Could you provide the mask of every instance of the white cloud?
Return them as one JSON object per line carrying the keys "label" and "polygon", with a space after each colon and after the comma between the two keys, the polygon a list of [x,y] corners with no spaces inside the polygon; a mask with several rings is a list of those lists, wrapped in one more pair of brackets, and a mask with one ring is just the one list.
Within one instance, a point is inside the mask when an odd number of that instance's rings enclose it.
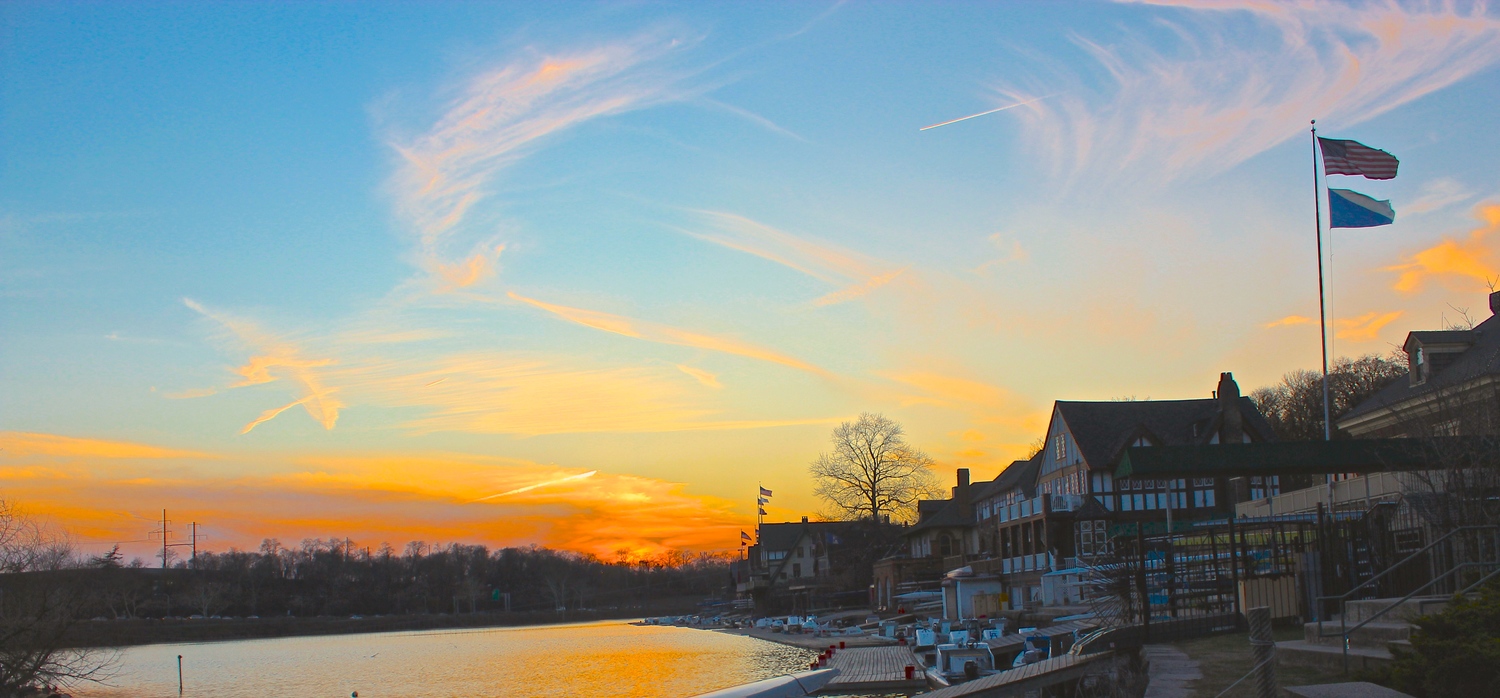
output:
{"label": "white cloud", "polygon": [[1150,39],[1138,31],[1116,41],[1074,36],[1075,43],[1094,60],[1098,73],[1083,76],[1058,67],[1019,83],[997,86],[1003,98],[1019,100],[1062,88],[1063,94],[1016,109],[1030,140],[1048,157],[1059,175],[1071,178],[1086,172],[1116,177],[1127,170],[1153,171],[1163,183],[1187,174],[1220,172],[1307,131],[1309,118],[1340,129],[1350,127],[1445,87],[1500,62],[1500,21],[1487,16],[1482,6],[1462,10],[1450,4],[1412,8],[1393,2],[1353,5],[1331,2],[1293,2],[1169,0],[1148,3],[1175,6],[1178,12],[1160,12],[1160,32]]}

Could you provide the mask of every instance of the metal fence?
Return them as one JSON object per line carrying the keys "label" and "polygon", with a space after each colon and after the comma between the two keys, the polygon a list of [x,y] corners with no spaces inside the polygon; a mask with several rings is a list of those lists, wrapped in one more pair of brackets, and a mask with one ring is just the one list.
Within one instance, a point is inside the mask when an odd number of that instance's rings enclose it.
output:
{"label": "metal fence", "polygon": [[[1094,597],[1094,610],[1105,624],[1121,626],[1188,618],[1242,613],[1249,606],[1270,606],[1274,617],[1314,620],[1335,611],[1318,600],[1356,590],[1359,598],[1398,597],[1422,586],[1463,557],[1448,550],[1421,551],[1435,536],[1410,509],[1397,502],[1376,505],[1369,511],[1301,514],[1178,523],[1171,531],[1116,527],[1111,553],[1094,560],[1086,578]],[[1427,554],[1431,559],[1414,559]]]}

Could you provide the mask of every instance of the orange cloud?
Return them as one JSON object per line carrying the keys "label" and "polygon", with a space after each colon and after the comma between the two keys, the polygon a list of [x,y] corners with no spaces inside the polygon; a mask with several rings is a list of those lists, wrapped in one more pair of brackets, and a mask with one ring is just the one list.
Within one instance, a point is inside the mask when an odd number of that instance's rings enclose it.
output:
{"label": "orange cloud", "polygon": [[244,365],[234,370],[242,379],[229,385],[230,389],[265,384],[284,379],[300,388],[300,397],[289,404],[267,410],[243,427],[240,433],[244,434],[292,407],[300,405],[313,418],[329,430],[333,429],[344,403],[335,396],[336,390],[327,384],[324,370],[336,364],[334,360],[303,358],[301,349],[288,340],[266,333],[251,322],[209,309],[190,299],[184,299],[184,305],[217,323],[240,343],[249,347],[253,353]]}
{"label": "orange cloud", "polygon": [[1383,268],[1384,270],[1402,272],[1393,285],[1394,290],[1406,293],[1418,292],[1429,278],[1453,278],[1478,281],[1490,285],[1500,279],[1500,256],[1489,237],[1500,230],[1500,205],[1485,205],[1475,212],[1484,225],[1471,231],[1466,239],[1447,238],[1436,245],[1414,254],[1405,263]]}
{"label": "orange cloud", "polygon": [[905,272],[909,268],[902,268],[887,273],[872,277],[814,300],[813,305],[820,307],[840,303],[864,296],[877,289],[887,284]]}
{"label": "orange cloud", "polygon": [[1278,320],[1262,325],[1267,329],[1279,327],[1300,325],[1313,323],[1315,320],[1308,317],[1297,315],[1289,315]]}
{"label": "orange cloud", "polygon": [[1400,311],[1382,313],[1373,311],[1357,317],[1340,319],[1335,321],[1337,329],[1335,337],[1352,341],[1372,341],[1377,339],[1381,329],[1400,317],[1404,313]]}
{"label": "orange cloud", "polygon": [[684,373],[692,377],[704,386],[711,388],[718,389],[723,387],[716,375],[707,371],[693,367],[679,364],[676,367]]}
{"label": "orange cloud", "polygon": [[156,459],[213,458],[206,453],[164,448],[134,443],[70,437],[50,434],[6,431],[0,433],[0,451],[8,457],[39,455],[48,456],[126,459]]}
{"label": "orange cloud", "polygon": [[508,292],[508,297],[547,311],[572,322],[608,332],[653,342],[706,349],[761,360],[827,376],[823,370],[800,360],[766,349],[728,338],[703,334],[602,312],[552,304]]}
{"label": "orange cloud", "polygon": [[[386,540],[398,545],[410,540],[482,543],[494,546],[538,544],[615,559],[619,550],[631,557],[653,556],[669,550],[728,550],[738,548],[738,530],[751,524],[727,500],[688,492],[685,484],[603,471],[583,471],[520,460],[443,453],[399,455],[263,456],[226,465],[219,457],[214,469],[171,467],[158,460],[116,461],[106,466],[95,461],[97,453],[189,454],[124,443],[135,450],[82,445],[107,443],[41,434],[6,434],[0,457],[0,484],[8,498],[68,529],[89,552],[123,541],[133,554],[149,557],[152,544],[131,545],[153,529],[163,507],[176,522],[197,521],[207,549],[253,548],[266,536],[292,541],[310,537],[345,536],[372,546]],[[8,446],[32,444],[24,451]]]}

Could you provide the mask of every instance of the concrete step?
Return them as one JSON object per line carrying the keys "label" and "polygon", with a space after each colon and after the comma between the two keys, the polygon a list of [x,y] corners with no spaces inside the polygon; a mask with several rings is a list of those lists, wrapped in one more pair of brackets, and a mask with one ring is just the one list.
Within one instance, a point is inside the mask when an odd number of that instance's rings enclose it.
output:
{"label": "concrete step", "polygon": [[[1344,653],[1339,646],[1308,643],[1303,641],[1276,642],[1276,657],[1279,666],[1308,666],[1336,672],[1344,670]],[[1386,650],[1360,647],[1352,647],[1348,650],[1349,666],[1350,671],[1371,670],[1394,661],[1393,655]]]}
{"label": "concrete step", "polygon": [[[1367,624],[1353,631],[1349,637],[1350,647],[1361,647],[1377,649],[1384,649],[1392,641],[1409,639],[1412,627],[1409,623],[1376,621]],[[1331,622],[1325,621],[1322,626],[1322,630],[1325,635],[1320,637],[1318,623],[1308,623],[1304,625],[1304,640],[1310,644],[1319,644],[1337,647],[1341,644],[1340,626],[1337,621]]]}
{"label": "concrete step", "polygon": [[[1378,621],[1389,622],[1407,622],[1417,617],[1438,613],[1447,607],[1450,596],[1433,596],[1429,597],[1417,597],[1401,602],[1399,606],[1379,616]],[[1355,600],[1347,602],[1348,619],[1351,624],[1356,624],[1369,618],[1398,602],[1396,597],[1386,599],[1373,599]]]}

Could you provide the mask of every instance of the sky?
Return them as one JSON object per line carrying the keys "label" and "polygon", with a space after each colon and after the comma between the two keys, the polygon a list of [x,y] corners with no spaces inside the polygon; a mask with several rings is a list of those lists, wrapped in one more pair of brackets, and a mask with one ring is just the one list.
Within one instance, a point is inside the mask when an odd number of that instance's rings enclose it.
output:
{"label": "sky", "polygon": [[1500,10],[1469,3],[1182,1],[1157,2],[409,3],[3,3],[0,15],[0,496],[68,530],[85,553],[121,546],[149,562],[163,509],[179,543],[193,521],[207,550],[346,535],[358,545],[452,542],[551,546],[617,559],[736,548],[754,522],[757,485],[773,489],[769,521],[820,513],[807,470],[837,424],[871,411],[899,421],[947,482],[961,466],[988,480],[1044,433],[1053,401],[1208,397],[1225,370],[1248,392],[1319,363],[1313,160],[1309,129],[1387,150],[1402,160],[1394,181],[1331,176],[1326,184],[1393,201],[1397,222],[1382,228],[1324,231],[1334,355],[1389,354],[1408,332],[1489,316],[1486,295],[1500,275]]}

